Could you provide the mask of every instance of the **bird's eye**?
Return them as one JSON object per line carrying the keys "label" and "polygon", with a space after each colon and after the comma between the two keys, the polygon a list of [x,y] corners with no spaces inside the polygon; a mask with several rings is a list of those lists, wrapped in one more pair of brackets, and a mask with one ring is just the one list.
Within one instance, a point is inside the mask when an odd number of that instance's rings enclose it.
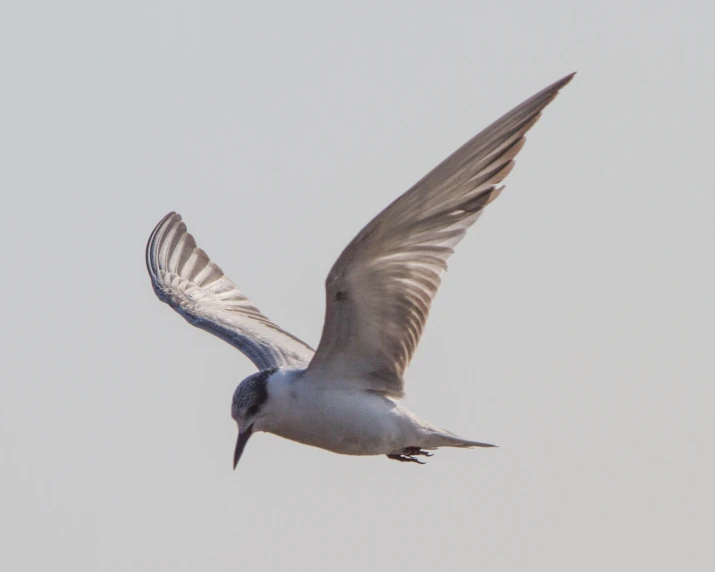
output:
{"label": "bird's eye", "polygon": [[247,410],[247,414],[250,416],[251,416],[255,415],[258,412],[259,408],[260,407],[256,404],[252,404]]}

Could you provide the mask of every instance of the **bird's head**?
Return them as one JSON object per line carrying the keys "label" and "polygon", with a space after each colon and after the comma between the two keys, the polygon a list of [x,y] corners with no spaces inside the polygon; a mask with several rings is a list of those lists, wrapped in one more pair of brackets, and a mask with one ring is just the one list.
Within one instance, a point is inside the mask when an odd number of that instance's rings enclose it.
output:
{"label": "bird's head", "polygon": [[[266,412],[266,404],[268,400],[268,379],[278,368],[274,368],[261,371],[246,378],[239,384],[234,393],[232,403],[231,414],[238,426],[238,437],[234,455],[234,470],[248,441],[254,430],[260,430],[260,421]],[[259,425],[255,426],[258,421]]]}

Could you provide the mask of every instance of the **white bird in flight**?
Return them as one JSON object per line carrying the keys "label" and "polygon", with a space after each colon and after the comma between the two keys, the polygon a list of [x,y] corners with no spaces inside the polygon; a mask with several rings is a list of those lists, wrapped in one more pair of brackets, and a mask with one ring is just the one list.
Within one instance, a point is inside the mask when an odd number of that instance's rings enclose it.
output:
{"label": "white bird in flight", "polygon": [[239,431],[234,456],[235,468],[252,433],[262,430],[305,444],[348,455],[385,455],[390,459],[421,463],[417,456],[432,456],[428,451],[443,447],[493,447],[486,443],[468,440],[423,421],[396,400],[404,395],[403,375],[417,346],[449,255],[470,227],[504,187],[498,186],[513,168],[514,159],[525,143],[525,135],[546,107],[575,74],[569,74],[528,99],[479,133],[383,210],[344,249],[326,279],[326,313],[322,336],[317,350],[280,328],[259,311],[197,244],[179,215],[172,211],[159,222],[149,238],[146,250],[147,267],[156,295],[182,315],[190,323],[223,339],[244,353],[260,371],[241,381],[233,396],[231,412]]}

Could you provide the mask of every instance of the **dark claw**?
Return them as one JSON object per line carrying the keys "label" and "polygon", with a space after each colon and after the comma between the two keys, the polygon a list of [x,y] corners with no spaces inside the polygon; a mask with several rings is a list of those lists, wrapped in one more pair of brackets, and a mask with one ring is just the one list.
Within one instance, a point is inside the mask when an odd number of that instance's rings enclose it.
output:
{"label": "dark claw", "polygon": [[420,464],[425,464],[424,462],[419,460],[413,456],[398,454],[388,454],[387,457],[391,459],[403,462],[414,462]]}
{"label": "dark claw", "polygon": [[391,454],[385,455],[390,459],[391,459],[403,462],[414,462],[420,464],[425,464],[425,462],[420,460],[416,458],[417,455],[429,457],[434,455],[417,447],[409,447],[404,449],[404,454]]}
{"label": "dark claw", "polygon": [[433,456],[433,453],[430,453],[417,447],[410,447],[405,449],[406,454],[411,456],[418,455],[429,457]]}

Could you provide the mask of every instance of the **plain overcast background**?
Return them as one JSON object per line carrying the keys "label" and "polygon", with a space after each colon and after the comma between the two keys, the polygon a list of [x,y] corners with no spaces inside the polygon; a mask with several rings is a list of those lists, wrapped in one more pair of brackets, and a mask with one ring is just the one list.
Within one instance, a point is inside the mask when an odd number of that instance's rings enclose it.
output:
{"label": "plain overcast background", "polygon": [[[0,567],[5,570],[559,570],[713,570],[715,409],[712,151],[715,147],[713,8],[709,2],[359,2],[350,7],[334,2],[166,2],[3,2],[0,10],[3,298],[2,340],[4,373],[0,385]],[[457,248],[407,379],[408,404],[424,418],[467,437],[500,444],[497,450],[441,450],[424,466],[337,455],[263,434],[252,439],[236,472],[230,470],[236,433],[229,405],[236,384],[255,369],[231,346],[191,326],[153,296],[142,255],[149,232],[167,211],[179,210],[202,247],[268,316],[312,345],[319,340],[324,308],[323,279],[340,251],[371,217],[476,132],[539,89],[574,70],[579,72],[534,128],[503,193]]]}

